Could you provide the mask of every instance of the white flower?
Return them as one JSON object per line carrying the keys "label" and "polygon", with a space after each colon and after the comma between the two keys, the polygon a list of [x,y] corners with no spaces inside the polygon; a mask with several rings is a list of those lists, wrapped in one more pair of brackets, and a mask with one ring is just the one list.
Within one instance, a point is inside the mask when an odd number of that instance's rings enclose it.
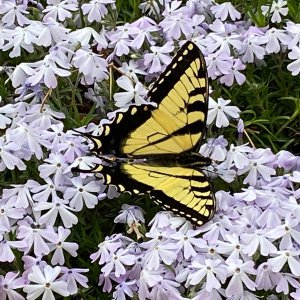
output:
{"label": "white flower", "polygon": [[287,68],[290,72],[291,71],[293,76],[297,76],[299,74],[300,70],[300,48],[296,46],[295,45],[290,53],[289,51],[288,57],[293,60],[296,60],[292,62],[287,66]]}
{"label": "white flower", "polygon": [[35,71],[35,75],[30,76],[27,81],[33,85],[39,84],[38,83],[42,82],[49,88],[54,88],[57,86],[57,82],[56,75],[62,77],[66,77],[72,74],[71,73],[71,72],[64,69],[69,69],[70,67],[69,63],[63,62],[57,57],[53,54],[47,54],[42,61],[39,61],[38,64],[39,64]]}
{"label": "white flower", "polygon": [[135,103],[138,104],[143,104],[147,102],[144,99],[145,95],[146,97],[147,92],[144,86],[139,82],[138,82],[134,85],[133,81],[131,80],[126,76],[122,76],[116,80],[117,83],[120,87],[126,91],[127,92],[123,92],[115,93],[114,95],[114,99],[116,102],[116,106],[121,107],[122,107],[128,104],[134,99]]}
{"label": "white flower", "polygon": [[266,35],[268,38],[269,39],[267,44],[266,45],[266,52],[270,54],[271,53],[277,53],[279,52],[281,48],[280,44],[287,45],[288,45],[291,40],[291,38],[287,35],[285,30],[281,29],[271,28],[266,33]]}
{"label": "white flower", "polygon": [[222,98],[218,98],[218,103],[217,103],[211,98],[209,98],[209,109],[207,119],[207,123],[208,125],[212,124],[215,119],[216,119],[216,126],[220,128],[221,127],[225,127],[229,126],[229,122],[228,117],[229,116],[236,119],[239,118],[240,109],[235,106],[226,106],[232,101],[230,100],[225,100]]}
{"label": "white flower", "polygon": [[27,7],[27,5],[18,3],[19,2],[13,1],[1,1],[0,9],[1,21],[9,26],[13,26],[16,23],[21,26],[22,26],[31,22],[28,18],[23,15],[28,14],[29,14],[29,11],[26,11]]}
{"label": "white flower", "polygon": [[71,201],[69,202],[70,206],[76,210],[77,211],[78,211],[82,210],[83,206],[83,201],[89,209],[94,208],[95,206],[98,202],[98,197],[92,193],[99,193],[101,188],[100,184],[95,181],[83,182],[82,178],[80,177],[73,177],[71,180],[73,184],[73,186],[66,189],[64,193],[64,199]]}
{"label": "white flower", "polygon": [[99,55],[92,52],[90,49],[86,48],[82,48],[78,50],[77,50],[74,57],[73,58],[73,62],[74,66],[78,68],[80,72],[84,74],[85,75],[85,79],[89,84],[94,83],[95,78],[97,82],[98,81],[101,81],[108,78],[107,63],[107,61]]}
{"label": "white flower", "polygon": [[300,252],[298,249],[298,251],[294,250],[281,250],[283,251],[278,251],[273,254],[277,256],[276,257],[268,259],[268,262],[273,272],[280,272],[284,265],[285,265],[287,262],[292,274],[296,276],[300,276],[300,264],[298,260]]}
{"label": "white flower", "polygon": [[67,242],[65,241],[70,234],[72,232],[68,229],[66,229],[59,225],[57,235],[57,239],[54,241],[50,241],[53,243],[49,245],[50,252],[51,251],[55,250],[51,260],[51,264],[55,265],[57,264],[62,265],[66,262],[65,261],[63,250],[64,251],[68,252],[71,256],[75,257],[77,256],[78,244],[76,243],[71,242]]}
{"label": "white flower", "polygon": [[271,175],[275,175],[277,173],[276,172],[273,167],[268,166],[268,165],[272,165],[275,159],[275,157],[270,150],[271,149],[257,149],[256,151],[252,153],[252,157],[249,159],[250,163],[242,169],[238,169],[238,175],[244,174],[245,173],[249,171],[248,176],[244,179],[243,183],[245,184],[249,184],[253,186],[257,183],[258,177],[261,176],[264,180],[269,181],[271,180]]}
{"label": "white flower", "polygon": [[9,38],[8,43],[5,44],[2,48],[3,51],[6,51],[12,48],[14,49],[9,53],[10,58],[19,57],[21,54],[21,48],[25,49],[27,52],[32,53],[34,52],[34,48],[32,44],[36,42],[36,37],[29,29],[29,27],[16,27],[14,30],[6,29],[6,33],[9,34]]}
{"label": "white flower", "polygon": [[107,46],[107,42],[103,33],[99,34],[96,30],[90,27],[84,27],[86,28],[78,29],[75,31],[74,31],[69,35],[72,40],[79,42],[83,46],[88,46],[92,37],[102,48],[106,48]]}
{"label": "white flower", "polygon": [[59,197],[54,197],[56,198],[52,199],[53,202],[38,202],[34,208],[34,211],[38,211],[47,210],[49,211],[40,217],[40,221],[42,224],[46,224],[52,226],[55,224],[58,214],[59,214],[65,227],[68,228],[72,227],[72,226],[78,222],[78,218],[72,213],[68,210],[73,210],[65,204],[69,203],[68,202],[68,201],[60,199]]}
{"label": "white flower", "polygon": [[211,7],[211,10],[213,14],[214,14],[216,18],[220,18],[223,22],[224,21],[228,18],[229,15],[232,21],[235,21],[236,19],[240,19],[241,15],[230,2],[225,2],[221,4],[217,4]]}
{"label": "white flower", "polygon": [[37,283],[35,284],[29,284],[25,286],[23,290],[27,293],[27,299],[32,300],[36,299],[43,294],[43,300],[55,300],[53,292],[55,292],[60,295],[65,297],[70,295],[66,281],[57,280],[57,278],[61,272],[61,268],[57,266],[53,268],[47,264],[42,272],[38,266],[32,266],[32,272],[29,273],[28,278],[31,282]]}
{"label": "white flower", "polygon": [[287,7],[283,7],[287,5],[287,1],[282,0],[278,0],[278,2],[272,1],[271,9],[269,6],[267,6],[263,5],[261,8],[263,15],[266,15],[269,11],[271,16],[272,14],[271,21],[273,23],[280,23],[281,21],[281,15],[286,16],[288,13],[288,9]]}

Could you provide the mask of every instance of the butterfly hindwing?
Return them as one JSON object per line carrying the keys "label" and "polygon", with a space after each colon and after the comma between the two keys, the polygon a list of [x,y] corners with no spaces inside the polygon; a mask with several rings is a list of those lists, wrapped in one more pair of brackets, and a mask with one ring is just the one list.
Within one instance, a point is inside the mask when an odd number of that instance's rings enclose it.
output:
{"label": "butterfly hindwing", "polygon": [[160,166],[150,163],[117,163],[114,168],[101,166],[101,172],[105,174],[104,177],[106,184],[112,184],[116,186],[119,192],[128,191],[137,194],[148,194],[155,199],[155,202],[167,210],[171,211],[180,216],[184,217],[197,225],[201,225],[210,220],[213,215],[215,208],[215,200],[213,196],[208,182],[203,172],[192,168],[179,166]]}

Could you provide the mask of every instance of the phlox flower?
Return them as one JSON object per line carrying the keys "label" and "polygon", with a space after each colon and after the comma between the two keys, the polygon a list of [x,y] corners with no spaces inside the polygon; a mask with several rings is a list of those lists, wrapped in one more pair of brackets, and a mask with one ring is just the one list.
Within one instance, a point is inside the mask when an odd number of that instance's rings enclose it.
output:
{"label": "phlox flower", "polygon": [[77,283],[79,283],[82,287],[87,288],[88,288],[87,281],[88,283],[88,278],[82,274],[80,273],[85,273],[89,271],[89,269],[81,269],[75,268],[69,269],[65,267],[61,267],[61,271],[63,274],[61,278],[61,280],[65,281],[67,283],[68,289],[71,295],[73,295],[77,293],[78,291]]}
{"label": "phlox flower", "polygon": [[[154,21],[150,19],[148,19],[152,21],[151,23],[147,22],[146,17],[143,17],[138,20],[132,23],[132,25],[136,26],[139,30],[139,32],[135,34],[134,38],[131,42],[131,47],[137,49],[141,49],[144,44],[148,42],[151,45],[155,45],[155,43],[153,40],[153,33],[159,31],[159,29],[155,22]],[[146,25],[143,24],[146,23]]]}
{"label": "phlox flower", "polygon": [[232,233],[234,234],[226,234],[225,236],[225,240],[223,241],[217,241],[217,250],[219,254],[224,254],[227,256],[227,260],[230,260],[239,259],[241,255],[242,257],[247,258],[243,253],[243,249],[245,248],[245,244],[242,242],[240,242],[240,240],[236,233]]}
{"label": "phlox flower", "polygon": [[1,210],[0,217],[0,224],[1,228],[7,232],[11,231],[11,225],[15,223],[16,221],[17,220],[22,219],[25,214],[25,210],[21,207],[17,208],[15,205],[16,203],[16,197],[10,197],[5,199],[3,196],[2,200],[0,197],[0,212]]}
{"label": "phlox flower", "polygon": [[19,225],[17,233],[17,238],[24,242],[23,250],[26,255],[30,250],[33,247],[34,254],[37,256],[47,255],[50,251],[46,241],[54,240],[56,237],[56,235],[52,228],[41,225],[40,221],[34,222],[31,217],[26,217],[25,219],[18,222]]}
{"label": "phlox flower", "polygon": [[287,68],[292,74],[294,76],[298,75],[300,71],[300,48],[296,46],[294,46],[291,52],[289,52],[288,56],[291,60],[295,60],[289,64],[288,64]]}
{"label": "phlox flower", "polygon": [[222,98],[218,98],[218,103],[216,102],[211,98],[209,100],[209,104],[208,108],[209,108],[207,119],[207,124],[209,125],[213,123],[215,119],[216,121],[216,126],[220,128],[221,127],[225,127],[229,126],[229,122],[228,117],[236,118],[240,118],[239,117],[240,110],[235,106],[226,106],[232,101],[230,100],[225,100]]}
{"label": "phlox flower", "polygon": [[281,250],[272,253],[272,256],[276,256],[268,259],[268,263],[273,272],[280,272],[285,264],[287,263],[289,267],[292,274],[296,276],[300,276],[300,264],[299,259],[300,251],[298,250]]}
{"label": "phlox flower", "polygon": [[34,52],[34,48],[32,44],[36,42],[36,35],[32,33],[28,27],[17,27],[14,29],[6,29],[6,31],[9,37],[8,41],[2,48],[3,51],[6,51],[12,48],[13,48],[9,55],[10,58],[19,57],[21,54],[21,49],[25,49],[27,52],[32,53]]}
{"label": "phlox flower", "polygon": [[23,85],[27,82],[27,78],[35,73],[34,67],[38,66],[38,63],[34,62],[36,63],[21,63],[18,65],[16,67],[10,77],[13,87],[15,88],[21,85]]}
{"label": "phlox flower", "polygon": [[190,257],[194,257],[198,254],[197,253],[194,248],[198,249],[201,248],[205,248],[207,245],[206,241],[199,237],[195,237],[200,234],[200,231],[194,230],[188,230],[186,233],[182,232],[177,232],[170,235],[170,238],[178,241],[176,244],[178,250],[182,250],[185,259],[189,259]]}
{"label": "phlox flower", "polygon": [[35,85],[41,82],[42,82],[49,88],[56,88],[57,84],[57,80],[56,75],[60,77],[65,77],[70,76],[71,72],[67,70],[65,70],[70,68],[70,64],[62,61],[57,57],[56,57],[52,54],[47,54],[44,58],[44,59],[38,62],[38,66],[35,70],[35,74],[30,76],[28,79],[28,82],[33,85]]}
{"label": "phlox flower", "polygon": [[1,107],[0,108],[0,129],[4,129],[8,126],[7,125],[11,124],[11,119],[8,117],[4,115],[7,113],[13,113],[15,109],[13,105],[12,104],[8,104]]}
{"label": "phlox flower", "polygon": [[131,205],[123,204],[121,208],[122,209],[114,220],[115,223],[126,223],[130,226],[134,223],[139,223],[137,222],[145,223],[144,215],[143,217],[144,212],[140,207],[133,205]]}
{"label": "phlox flower", "polygon": [[94,53],[89,49],[84,48],[80,48],[82,49],[77,50],[74,57],[73,58],[73,63],[75,67],[79,69],[80,72],[84,74],[84,79],[82,79],[86,81],[86,84],[92,84],[95,80],[97,81],[101,81],[108,78],[107,63],[107,61],[99,55]]}
{"label": "phlox flower", "polygon": [[121,239],[120,238],[121,234],[118,234],[111,237],[105,237],[105,240],[98,245],[99,250],[95,253],[91,254],[90,257],[92,259],[92,263],[99,259],[99,264],[101,265],[105,263],[110,261],[110,253],[113,253],[117,251],[122,245]]}
{"label": "phlox flower", "polygon": [[249,164],[249,160],[247,154],[253,152],[252,148],[246,145],[242,145],[236,146],[232,144],[231,143],[229,151],[227,153],[226,159],[223,164],[226,168],[230,168],[233,163],[235,167],[239,169],[243,169],[245,167]]}
{"label": "phlox flower", "polygon": [[27,284],[23,289],[26,294],[27,292],[27,299],[32,300],[36,299],[43,294],[43,299],[51,299],[51,300],[55,299],[53,292],[54,292],[62,296],[66,297],[70,295],[67,284],[65,281],[60,280],[59,276],[61,272],[61,268],[57,266],[53,268],[47,264],[42,271],[38,266],[32,266],[32,272],[28,274],[28,278],[33,284]]}
{"label": "phlox flower", "polygon": [[136,104],[144,104],[146,103],[145,99],[144,99],[147,94],[147,91],[143,85],[139,82],[138,81],[135,85],[127,76],[122,76],[116,80],[117,84],[123,89],[127,91],[125,92],[119,92],[114,94],[114,98],[117,107],[122,107],[128,105],[133,99]]}
{"label": "phlox flower", "polygon": [[276,285],[276,292],[279,293],[283,292],[284,295],[288,295],[290,291],[291,286],[294,288],[300,288],[300,283],[298,282],[297,277],[292,275],[288,273],[282,273],[279,281]]}
{"label": "phlox flower", "polygon": [[275,240],[281,238],[279,246],[279,250],[290,249],[293,247],[293,241],[299,244],[300,246],[300,231],[296,230],[300,227],[298,226],[299,222],[300,221],[290,215],[286,216],[285,221],[282,225],[278,226],[271,230],[267,232],[266,236],[270,238]]}
{"label": "phlox flower", "polygon": [[34,266],[38,266],[42,271],[47,264],[43,259],[42,261],[42,256],[34,257],[36,256],[23,255],[22,260],[24,263],[24,269],[23,276],[27,281],[28,279],[28,274],[32,272],[32,267]]}
{"label": "phlox flower", "polygon": [[273,53],[278,53],[280,50],[281,49],[281,45],[279,44],[285,45],[289,45],[291,38],[287,35],[285,30],[281,29],[277,29],[273,27],[273,28],[267,30],[266,35],[268,38],[269,39],[266,45],[266,51],[268,54]]}
{"label": "phlox flower", "polygon": [[102,48],[106,48],[108,44],[102,31],[100,34],[94,29],[90,27],[85,27],[81,29],[77,29],[77,30],[70,33],[69,36],[73,41],[77,41],[78,42],[84,47],[89,46],[89,44],[92,37],[101,47]]}
{"label": "phlox flower", "polygon": [[84,3],[81,7],[82,11],[84,15],[88,15],[88,18],[87,18],[90,23],[94,21],[99,22],[103,19],[108,12],[106,5],[112,4],[112,6],[114,5],[115,1],[116,0],[91,0],[93,1],[89,1],[89,3]]}
{"label": "phlox flower", "polygon": [[8,142],[2,137],[0,137],[0,171],[4,171],[7,167],[9,170],[13,170],[16,166],[19,170],[25,170],[26,166],[22,160],[18,157],[16,151],[20,150],[20,146],[13,142]]}
{"label": "phlox flower", "polygon": [[243,43],[242,43],[240,34],[236,32],[237,28],[235,26],[224,23],[219,19],[216,19],[213,23],[209,25],[209,29],[213,32],[210,32],[205,38],[204,44],[205,44],[209,53],[217,52],[215,51],[218,50],[225,53],[229,56],[233,50],[241,50]]}
{"label": "phlox flower", "polygon": [[60,152],[64,154],[64,157],[67,163],[73,163],[76,158],[80,157],[84,154],[86,153],[86,145],[82,144],[82,142],[83,138],[78,137],[80,138],[72,136],[67,136],[65,141],[54,146],[53,148],[53,152]]}
{"label": "phlox flower", "polygon": [[254,262],[250,260],[245,262],[239,259],[235,259],[237,260],[230,260],[226,263],[228,264],[227,269],[228,275],[231,276],[232,275],[225,292],[226,292],[226,296],[229,297],[234,296],[238,298],[242,296],[244,289],[243,284],[250,290],[255,291],[256,287],[256,285],[248,276],[248,274],[256,275],[256,271],[254,268]]}
{"label": "phlox flower", "polygon": [[98,198],[95,194],[96,192],[96,194],[100,192],[101,186],[98,182],[94,181],[85,181],[80,177],[72,177],[71,181],[73,185],[74,186],[66,188],[65,192],[64,193],[64,199],[65,199],[71,202],[69,202],[70,207],[74,208],[77,211],[81,211],[83,207],[83,202],[84,202],[86,206],[90,209],[95,207],[98,202]]}
{"label": "phlox flower", "polygon": [[243,48],[240,53],[243,53],[242,57],[242,61],[246,63],[253,63],[255,59],[256,58],[262,60],[266,54],[266,50],[264,46],[269,40],[267,36],[255,34],[256,33],[253,33],[248,36],[243,44]]}
{"label": "phlox flower", "polygon": [[43,22],[36,21],[31,23],[28,27],[29,27],[32,32],[34,32],[37,38],[35,42],[36,44],[41,46],[48,47],[51,45],[54,45],[68,39],[68,34],[70,31],[70,29],[66,28],[61,24],[57,22],[54,19],[50,18],[47,21]]}
{"label": "phlox flower", "polygon": [[211,7],[211,10],[215,17],[220,19],[223,21],[225,21],[228,17],[229,16],[232,21],[235,21],[236,19],[240,19],[241,15],[230,2],[225,2],[221,4],[216,4]]}
{"label": "phlox flower", "polygon": [[263,262],[265,263],[260,264],[257,269],[257,273],[256,277],[255,282],[257,285],[257,289],[259,290],[263,290],[267,291],[268,290],[272,290],[280,280],[280,274],[278,273],[273,272],[270,268],[269,264],[267,262]]}
{"label": "phlox flower", "polygon": [[15,93],[20,96],[15,98],[16,103],[17,102],[22,101],[26,101],[30,99],[32,99],[32,102],[30,103],[41,103],[45,95],[44,94],[42,88],[40,84],[33,86],[30,84],[29,84],[27,78],[25,84],[25,85],[15,89]]}
{"label": "phlox flower", "polygon": [[288,49],[291,49],[296,46],[299,46],[300,40],[300,24],[296,24],[293,22],[292,21],[288,21],[286,24],[286,26],[284,27],[286,31],[289,35],[291,38],[291,40],[288,46]]}
{"label": "phlox flower", "polygon": [[[147,13],[148,16],[155,15],[153,16],[160,14],[160,5],[164,5],[162,4],[167,3],[163,1],[163,0],[158,0],[157,2],[155,1],[151,2],[147,1],[144,2],[139,4],[139,7],[143,13]],[[171,2],[169,0],[167,2]]]}
{"label": "phlox flower", "polygon": [[[107,59],[110,60],[112,60],[113,59],[115,55],[119,57],[123,55],[128,55],[130,50],[131,42],[128,38],[121,37],[121,32],[117,34],[116,34],[113,36],[114,37],[110,36],[111,42],[109,46],[111,48],[113,48],[113,52],[109,55]],[[117,35],[119,34],[120,36],[120,37]]]}
{"label": "phlox flower", "polygon": [[149,295],[149,299],[168,299],[166,298],[175,299],[180,299],[181,297],[180,293],[178,289],[180,285],[178,282],[177,282],[172,278],[167,278],[170,273],[169,271],[162,280],[158,281],[159,282],[155,285],[154,285]]}
{"label": "phlox flower", "polygon": [[72,257],[76,257],[78,248],[79,248],[77,243],[70,242],[66,242],[67,237],[72,233],[69,229],[66,229],[61,226],[59,226],[57,230],[57,236],[56,240],[51,240],[52,243],[48,245],[51,253],[54,249],[54,252],[51,261],[52,266],[57,264],[62,265],[65,263],[65,260],[63,251],[65,251],[71,255]]}
{"label": "phlox flower", "polygon": [[[83,156],[76,158],[76,160],[67,168],[66,168],[64,172],[66,172],[71,171],[74,167],[75,171],[77,168],[81,170],[90,170],[98,164],[101,164],[101,159],[95,156]],[[82,173],[80,173],[80,176],[83,178],[87,176],[86,174]]]}
{"label": "phlox flower", "polygon": [[144,57],[144,65],[147,69],[150,74],[160,72],[162,71],[162,63],[166,65],[168,65],[171,61],[170,55],[166,55],[169,53],[173,51],[174,47],[171,42],[167,42],[164,46],[160,47],[156,46],[151,46],[150,49],[153,53],[146,53]]}
{"label": "phlox flower", "polygon": [[160,267],[160,262],[163,261],[166,265],[170,265],[174,262],[177,257],[178,248],[175,244],[166,242],[162,242],[155,244],[148,250],[148,251],[145,256],[145,260],[146,266],[149,270],[153,270],[152,269],[156,270]]}
{"label": "phlox flower", "polygon": [[[173,233],[176,233],[176,229],[168,227],[164,228],[156,228],[153,226],[150,231],[145,234],[146,236],[149,240],[142,243],[142,247],[146,249],[151,249],[155,248],[156,245],[163,242],[169,242],[173,241],[168,237]],[[184,228],[182,231],[185,232]]]}
{"label": "phlox flower", "polygon": [[26,10],[28,5],[16,3],[16,1],[2,1],[1,4],[0,8],[1,22],[2,22],[7,25],[10,26],[14,25],[16,23],[20,26],[25,26],[23,25],[28,24],[31,22],[25,15],[30,13]]}
{"label": "phlox flower", "polygon": [[46,22],[49,18],[56,20],[63,21],[67,18],[71,18],[72,17],[72,13],[70,13],[78,10],[78,8],[77,3],[67,3],[70,1],[65,0],[54,3],[54,5],[48,5],[43,11],[45,14],[43,18]]}
{"label": "phlox flower", "polygon": [[131,60],[127,63],[128,62],[123,62],[121,67],[118,69],[123,72],[130,78],[136,82],[138,82],[138,76],[136,75],[140,74],[143,75],[147,75],[147,72],[143,71],[136,62],[137,61]]}
{"label": "phlox flower", "polygon": [[45,159],[44,161],[45,163],[39,166],[38,169],[40,173],[40,177],[45,179],[49,177],[51,175],[55,175],[52,179],[56,187],[64,182],[64,176],[63,174],[67,167],[64,156],[60,154],[58,154],[50,153],[49,158]]}
{"label": "phlox flower", "polygon": [[163,275],[164,268],[160,267],[159,270],[149,270],[145,268],[141,270],[140,276],[138,280],[138,284],[139,288],[138,293],[139,299],[144,300],[149,298],[149,288],[151,288],[158,284],[163,279],[162,275]]}
{"label": "phlox flower", "polygon": [[68,206],[67,207],[68,201],[66,200],[61,199],[58,197],[52,198],[52,202],[40,202],[35,205],[33,209],[38,212],[45,210],[49,210],[47,212],[40,217],[40,223],[52,226],[55,224],[58,214],[59,214],[63,223],[66,228],[70,228],[78,222],[78,218],[72,213],[70,211],[74,210]]}
{"label": "phlox flower", "polygon": [[18,123],[16,128],[12,129],[9,133],[9,138],[11,141],[15,141],[16,143],[20,143],[20,146],[25,145],[28,147],[31,152],[35,154],[35,156],[40,160],[43,156],[42,146],[48,148],[50,147],[50,143],[47,139],[47,132],[43,130],[40,128],[32,126],[32,124],[29,125],[24,122],[19,122],[21,123]]}
{"label": "phlox flower", "polygon": [[289,295],[293,297],[293,299],[298,300],[300,300],[300,288],[299,288],[295,290],[297,291],[295,292],[293,292]]}
{"label": "phlox flower", "polygon": [[185,14],[181,13],[170,15],[169,15],[164,18],[159,24],[162,28],[164,33],[165,33],[168,40],[178,40],[182,35],[186,38],[190,37],[193,33],[194,32],[194,28],[196,27],[204,21],[205,17],[200,15],[195,15],[191,18]]}
{"label": "phlox flower", "polygon": [[4,189],[3,192],[3,197],[8,198],[15,196],[14,199],[14,206],[17,208],[27,208],[28,206],[33,204],[33,199],[30,192],[31,188],[35,186],[35,182],[31,180],[28,180],[26,184],[10,185],[14,188],[8,189]]}
{"label": "phlox flower", "polygon": [[129,281],[124,281],[117,285],[115,290],[113,294],[114,299],[119,300],[124,300],[126,299],[126,295],[131,298],[133,298],[134,293],[137,289],[136,284],[136,280],[133,280]]}
{"label": "phlox flower", "polygon": [[242,85],[246,80],[246,76],[239,71],[241,70],[245,70],[246,66],[244,65],[240,59],[234,59],[234,63],[231,69],[230,68],[228,74],[224,74],[220,79],[220,82],[223,83],[227,86],[232,86],[234,82],[234,80],[240,85]]}
{"label": "phlox flower", "polygon": [[226,147],[228,144],[227,140],[222,135],[214,139],[208,139],[208,142],[202,145],[199,152],[204,156],[207,157],[209,156],[212,160],[217,161],[222,161],[225,159],[226,155],[227,152]]}
{"label": "phlox flower", "polygon": [[6,298],[7,296],[9,300],[25,300],[25,299],[22,295],[15,291],[17,289],[23,288],[25,285],[25,279],[22,277],[18,277],[19,273],[12,272],[8,272],[5,276],[1,275],[0,276],[0,299],[4,299],[2,300],[8,299]]}
{"label": "phlox flower", "polygon": [[135,256],[130,254],[128,254],[128,250],[124,249],[120,249],[115,253],[111,252],[110,255],[110,261],[109,261],[102,267],[102,271],[104,274],[104,276],[108,276],[109,273],[113,271],[116,277],[120,277],[122,275],[126,274],[126,270],[124,266],[130,266],[134,264],[135,262]]}
{"label": "phlox flower", "polygon": [[267,256],[271,253],[273,253],[277,251],[277,249],[271,242],[268,238],[269,237],[268,233],[264,230],[260,229],[258,229],[254,231],[256,232],[248,233],[244,233],[241,235],[241,239],[244,244],[243,253],[250,255],[248,256],[252,256],[258,251],[258,249],[262,256]]}
{"label": "phlox flower", "polygon": [[276,154],[278,167],[283,168],[287,171],[295,170],[297,168],[297,164],[300,164],[300,160],[299,157],[295,156],[291,153],[287,151],[283,150],[281,150]]}
{"label": "phlox flower", "polygon": [[190,266],[192,270],[187,279],[187,283],[191,285],[198,285],[201,281],[205,279],[205,288],[209,293],[214,289],[220,290],[221,286],[220,282],[223,283],[225,282],[227,275],[226,268],[222,263],[220,259],[213,260],[209,259],[205,259],[202,263],[197,260],[193,260]]}
{"label": "phlox flower", "polygon": [[0,243],[0,262],[8,262],[10,263],[16,259],[16,257],[12,249],[17,249],[18,251],[22,251],[26,245],[26,243],[22,241],[18,241],[10,240],[8,236],[8,234],[5,234],[1,240]]}
{"label": "phlox flower", "polygon": [[[220,222],[217,221],[217,222],[206,223],[205,225],[201,227],[202,232],[206,232],[203,235],[203,239],[210,242],[211,243],[216,243],[221,237],[225,237],[226,232],[227,232]],[[220,199],[219,197],[218,200]]]}
{"label": "phlox flower", "polygon": [[227,53],[223,51],[224,52],[220,52],[209,54],[206,59],[208,76],[212,79],[214,80],[215,79],[219,76],[224,74],[228,74],[233,65],[233,61],[232,57],[227,54]]}
{"label": "phlox flower", "polygon": [[288,9],[287,7],[283,7],[287,5],[287,1],[281,0],[277,0],[279,1],[272,1],[271,8],[270,7],[265,5],[261,6],[262,14],[265,15],[269,12],[271,16],[272,14],[271,21],[273,23],[280,23],[281,21],[281,15],[285,17],[288,13]]}
{"label": "phlox flower", "polygon": [[262,176],[263,180],[270,181],[271,179],[271,175],[275,175],[276,171],[271,167],[268,165],[272,165],[274,161],[275,157],[270,150],[271,149],[257,149],[251,154],[251,158],[249,158],[250,163],[242,169],[239,169],[238,172],[239,175],[243,174],[249,171],[248,176],[244,179],[243,183],[245,184],[256,185],[258,177],[258,176]]}

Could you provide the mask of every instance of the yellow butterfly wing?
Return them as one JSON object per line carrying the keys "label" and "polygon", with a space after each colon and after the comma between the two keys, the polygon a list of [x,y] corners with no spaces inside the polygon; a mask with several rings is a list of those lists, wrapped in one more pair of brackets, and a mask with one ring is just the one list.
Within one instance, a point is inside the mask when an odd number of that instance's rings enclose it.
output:
{"label": "yellow butterfly wing", "polygon": [[103,133],[99,136],[87,136],[94,141],[94,151],[103,154],[114,154],[119,157],[130,156],[141,156],[167,154],[178,154],[184,152],[198,150],[205,130],[207,112],[208,86],[207,74],[204,57],[197,46],[191,42],[187,42],[177,53],[170,64],[155,83],[148,94],[150,101],[157,103],[157,108],[150,105],[131,105],[126,112],[117,112],[115,117],[112,123],[103,125]]}

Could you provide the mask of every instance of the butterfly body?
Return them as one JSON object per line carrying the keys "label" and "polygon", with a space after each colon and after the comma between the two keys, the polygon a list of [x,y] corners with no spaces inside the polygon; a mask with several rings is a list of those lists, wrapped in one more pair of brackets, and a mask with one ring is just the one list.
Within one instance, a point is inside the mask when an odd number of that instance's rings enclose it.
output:
{"label": "butterfly body", "polygon": [[208,83],[204,57],[197,46],[191,42],[186,42],[175,56],[170,64],[157,80],[148,93],[148,98],[156,105],[130,105],[126,111],[117,111],[112,121],[102,126],[102,133],[98,136],[85,134],[94,144],[92,152],[102,160],[101,164],[86,172],[102,173],[105,183],[115,185],[120,192],[127,191],[136,194],[149,194],[154,201],[166,209],[186,218],[196,225],[202,225],[212,218],[215,210],[215,200],[202,168],[210,164],[210,160],[202,156],[198,153],[205,131],[206,120],[208,105]]}

